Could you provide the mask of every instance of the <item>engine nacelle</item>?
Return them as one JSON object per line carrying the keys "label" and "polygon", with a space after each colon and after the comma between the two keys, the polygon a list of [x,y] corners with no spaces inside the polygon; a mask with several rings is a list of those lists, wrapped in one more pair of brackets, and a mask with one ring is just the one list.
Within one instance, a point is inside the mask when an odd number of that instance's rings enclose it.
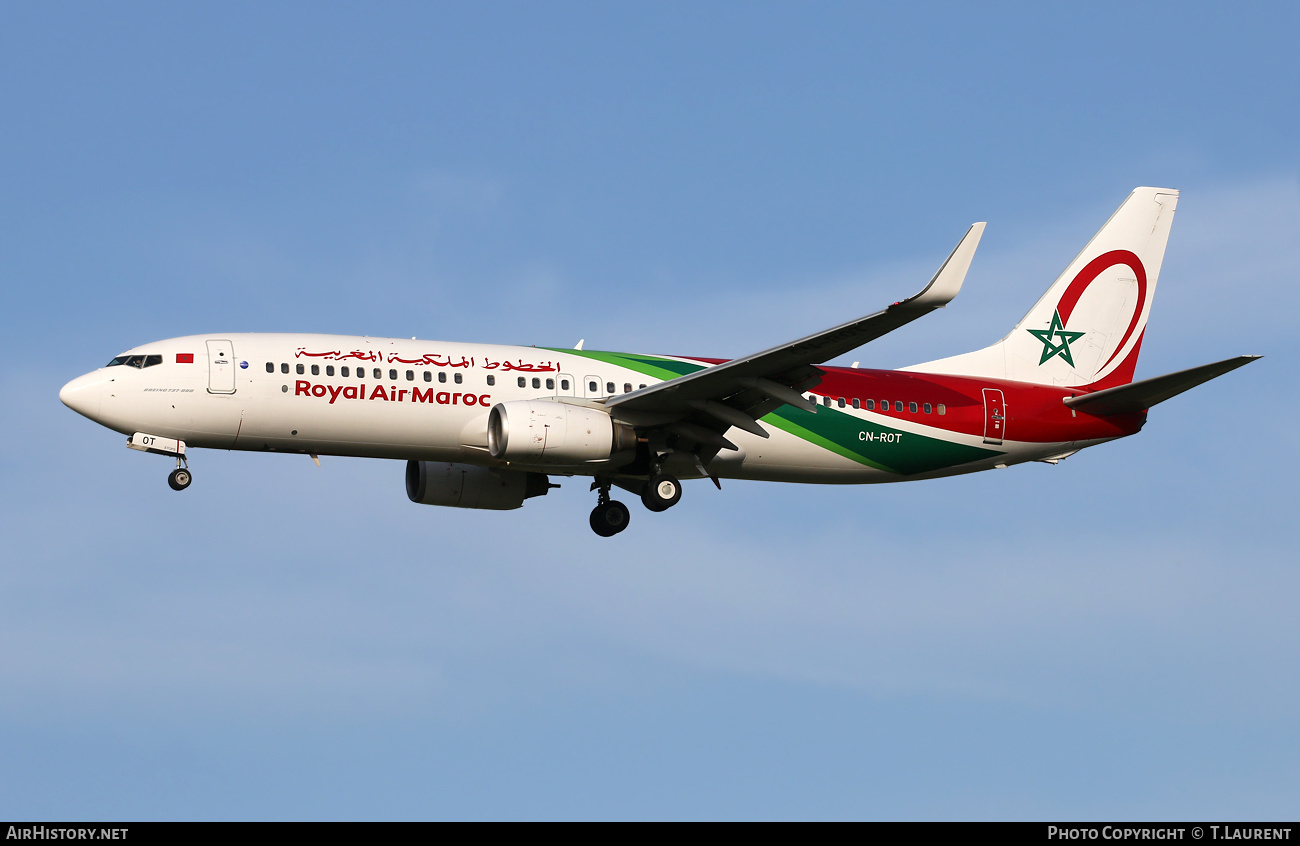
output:
{"label": "engine nacelle", "polygon": [[548,400],[523,400],[496,404],[490,411],[488,423],[488,447],[493,458],[528,464],[579,464],[607,460],[613,453],[636,448],[636,434],[632,426],[614,420],[603,410]]}
{"label": "engine nacelle", "polygon": [[546,474],[508,470],[501,470],[465,464],[441,462],[408,461],[406,471],[406,486],[408,498],[415,503],[453,507],[498,510],[509,510],[521,507],[525,499],[546,494],[552,486]]}

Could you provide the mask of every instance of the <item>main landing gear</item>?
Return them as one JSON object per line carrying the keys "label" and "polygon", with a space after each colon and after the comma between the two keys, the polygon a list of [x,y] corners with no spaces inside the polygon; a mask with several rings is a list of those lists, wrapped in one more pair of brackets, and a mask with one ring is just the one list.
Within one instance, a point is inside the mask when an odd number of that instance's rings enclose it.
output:
{"label": "main landing gear", "polygon": [[653,512],[661,512],[666,510],[679,502],[682,494],[681,482],[671,475],[661,474],[656,474],[651,476],[642,494],[642,501],[646,508]]}
{"label": "main landing gear", "polygon": [[593,487],[599,490],[598,503],[591,513],[589,521],[592,529],[596,534],[602,537],[610,537],[626,529],[630,519],[630,512],[623,503],[609,499],[610,482],[605,480],[599,480],[593,483]]}
{"label": "main landing gear", "polygon": [[[630,519],[629,510],[624,504],[609,498],[611,481],[598,478],[592,485],[592,490],[599,490],[598,503],[591,513],[589,522],[593,531],[601,537],[610,537],[626,529]],[[642,501],[646,508],[653,512],[663,512],[679,502],[682,494],[681,483],[676,477],[656,472],[652,473],[641,495]]]}
{"label": "main landing gear", "polygon": [[181,491],[186,489],[192,482],[192,476],[184,459],[178,456],[177,459],[177,467],[168,475],[168,484],[174,491]]}

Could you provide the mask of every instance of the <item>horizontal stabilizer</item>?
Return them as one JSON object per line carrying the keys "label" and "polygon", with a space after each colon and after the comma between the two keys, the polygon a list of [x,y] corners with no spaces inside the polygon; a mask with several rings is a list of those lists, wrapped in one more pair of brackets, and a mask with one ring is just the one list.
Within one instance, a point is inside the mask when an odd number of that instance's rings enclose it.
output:
{"label": "horizontal stabilizer", "polygon": [[1103,416],[1142,411],[1212,379],[1252,362],[1262,356],[1245,355],[1234,358],[1079,396],[1066,398],[1064,402],[1068,407]]}

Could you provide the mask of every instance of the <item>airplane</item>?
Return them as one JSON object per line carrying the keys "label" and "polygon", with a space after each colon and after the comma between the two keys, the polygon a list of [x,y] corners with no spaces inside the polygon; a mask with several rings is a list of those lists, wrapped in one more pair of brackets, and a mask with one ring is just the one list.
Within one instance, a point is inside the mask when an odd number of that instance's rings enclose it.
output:
{"label": "airplane", "polygon": [[570,349],[311,334],[209,334],[175,338],[135,347],[61,388],[61,402],[87,418],[127,436],[127,447],[176,460],[167,482],[178,492],[191,485],[187,451],[197,448],[290,453],[404,459],[406,495],[417,504],[509,511],[557,486],[550,477],[589,477],[598,501],[588,520],[595,534],[607,538],[627,529],[631,512],[610,494],[614,486],[640,498],[650,512],[662,512],[681,501],[683,480],[741,479],[820,484],[864,484],[930,479],[1038,461],[1055,464],[1084,448],[1136,434],[1151,407],[1260,357],[1244,355],[1137,382],[1133,378],[1178,198],[1176,190],[1142,187],[1133,192],[1008,335],[984,349],[891,371],[824,364],[948,304],[959,292],[986,224],[973,224],[923,290],[880,311],[759,352],[731,360]]}

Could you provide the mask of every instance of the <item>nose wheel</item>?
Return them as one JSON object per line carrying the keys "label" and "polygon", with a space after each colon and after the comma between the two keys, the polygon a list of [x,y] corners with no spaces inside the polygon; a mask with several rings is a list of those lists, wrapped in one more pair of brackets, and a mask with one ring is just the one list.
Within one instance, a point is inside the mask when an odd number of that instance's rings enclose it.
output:
{"label": "nose wheel", "polygon": [[192,481],[192,476],[187,466],[182,464],[183,460],[178,457],[177,466],[168,476],[168,484],[174,491],[182,491],[189,487]]}
{"label": "nose wheel", "polygon": [[599,480],[592,486],[599,490],[598,503],[591,513],[589,521],[591,528],[600,537],[610,537],[626,529],[630,521],[630,511],[623,503],[609,499],[610,482]]}

